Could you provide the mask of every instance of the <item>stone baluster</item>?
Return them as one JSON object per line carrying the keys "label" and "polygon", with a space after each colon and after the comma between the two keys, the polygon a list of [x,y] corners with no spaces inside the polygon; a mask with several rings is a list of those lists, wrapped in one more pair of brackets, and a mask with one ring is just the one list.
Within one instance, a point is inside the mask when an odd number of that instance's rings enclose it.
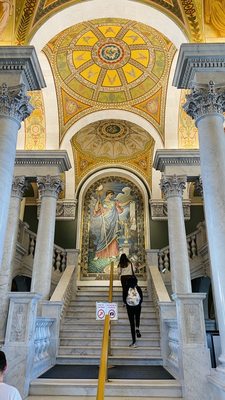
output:
{"label": "stone baluster", "polygon": [[191,284],[190,271],[185,229],[184,218],[182,203],[182,196],[186,181],[186,177],[173,175],[174,176],[169,176],[163,175],[160,184],[162,191],[167,199],[168,219],[168,227],[170,251],[170,267],[173,293],[191,293]]}
{"label": "stone baluster", "polygon": [[195,86],[187,97],[187,101],[184,108],[188,115],[195,119],[198,130],[201,165],[201,175],[204,197],[205,215],[212,274],[212,281],[214,289],[214,295],[221,341],[221,348],[222,352],[219,358],[221,364],[217,370],[225,375],[225,269],[223,263],[225,256],[225,215],[224,211],[225,199],[225,150],[224,119],[223,114],[225,110],[225,86],[215,85],[211,80],[208,85]]}
{"label": "stone baluster", "polygon": [[55,223],[56,209],[56,204],[59,192],[62,190],[61,179],[57,176],[52,177],[48,175],[44,177],[38,177],[37,182],[41,199],[41,204],[39,221],[37,235],[32,277],[31,290],[32,291],[40,293],[44,299],[48,299],[51,285],[52,265],[52,259],[54,244]]}
{"label": "stone baluster", "polygon": [[1,300],[0,305],[0,340],[4,339],[9,300],[8,298],[8,294],[11,290],[11,286],[13,275],[13,270],[14,260],[16,252],[16,247],[18,235],[19,225],[19,219],[21,199],[22,199],[26,185],[24,176],[13,177],[11,197],[8,218],[6,235],[5,236],[4,249],[2,261],[2,266],[0,270],[0,296]]}

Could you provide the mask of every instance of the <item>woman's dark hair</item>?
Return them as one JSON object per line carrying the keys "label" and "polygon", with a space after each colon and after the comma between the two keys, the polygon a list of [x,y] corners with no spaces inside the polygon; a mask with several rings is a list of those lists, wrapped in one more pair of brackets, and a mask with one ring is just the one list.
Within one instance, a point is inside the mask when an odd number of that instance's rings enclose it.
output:
{"label": "woman's dark hair", "polygon": [[124,268],[125,268],[129,265],[127,264],[130,263],[130,261],[125,253],[124,253],[122,254],[121,254],[119,262],[119,267]]}
{"label": "woman's dark hair", "polygon": [[107,190],[105,195],[108,196],[110,194],[115,194],[115,192],[111,190]]}
{"label": "woman's dark hair", "polygon": [[3,372],[5,370],[7,363],[5,353],[2,351],[0,351],[0,372]]}

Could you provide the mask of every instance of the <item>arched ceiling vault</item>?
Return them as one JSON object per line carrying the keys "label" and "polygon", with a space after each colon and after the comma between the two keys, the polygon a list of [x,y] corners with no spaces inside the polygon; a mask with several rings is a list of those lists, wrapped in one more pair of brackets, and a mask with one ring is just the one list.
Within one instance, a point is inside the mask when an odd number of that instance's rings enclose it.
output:
{"label": "arched ceiling vault", "polygon": [[[15,28],[15,33],[17,44],[27,44],[35,33],[45,21],[49,19],[53,15],[57,13],[61,10],[74,4],[83,3],[83,0],[41,0],[37,1],[31,0],[17,0],[17,8]],[[137,3],[143,3],[156,8],[167,15],[186,33],[190,41],[194,41],[198,42],[203,40],[202,17],[202,2],[195,0],[136,0]]]}
{"label": "arched ceiling vault", "polygon": [[152,28],[144,24],[129,20],[116,18],[103,18],[95,20],[87,21],[73,26],[60,33],[45,46],[44,51],[52,68],[58,101],[60,129],[60,143],[69,127],[85,115],[90,114],[96,111],[112,109],[122,109],[130,111],[148,120],[157,130],[163,141],[164,138],[165,103],[169,74],[174,54],[176,50],[174,45],[164,35]]}
{"label": "arched ceiling vault", "polygon": [[129,169],[144,177],[150,188],[152,180],[152,166],[154,147],[155,142],[148,132],[139,126],[124,120],[104,120],[90,124],[76,133],[71,140],[74,159],[74,166],[77,186],[83,178],[89,174],[93,169],[97,170],[116,166]]}

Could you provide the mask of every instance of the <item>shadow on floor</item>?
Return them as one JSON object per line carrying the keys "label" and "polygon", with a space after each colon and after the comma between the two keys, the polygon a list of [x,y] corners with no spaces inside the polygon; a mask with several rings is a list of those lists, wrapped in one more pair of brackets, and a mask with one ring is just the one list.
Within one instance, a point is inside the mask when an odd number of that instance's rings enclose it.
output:
{"label": "shadow on floor", "polygon": [[[175,379],[161,366],[142,366],[125,365],[121,366],[116,366],[108,368],[108,379],[148,379],[152,380],[159,379]],[[98,375],[99,369],[97,365],[56,365],[50,369],[38,378],[55,379],[98,379]]]}

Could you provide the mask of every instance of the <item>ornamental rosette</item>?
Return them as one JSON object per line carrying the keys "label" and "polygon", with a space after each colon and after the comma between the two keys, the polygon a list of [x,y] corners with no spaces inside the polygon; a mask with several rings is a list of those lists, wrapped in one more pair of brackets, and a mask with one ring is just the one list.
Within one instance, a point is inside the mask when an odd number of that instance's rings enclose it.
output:
{"label": "ornamental rosette", "polygon": [[23,84],[16,86],[8,87],[7,83],[3,83],[0,87],[0,116],[5,116],[10,117],[16,119],[20,123],[30,115],[34,108],[29,102],[30,101],[30,97],[26,95],[26,86]]}
{"label": "ornamental rosette", "polygon": [[195,86],[190,94],[186,95],[186,102],[183,106],[183,108],[189,116],[196,121],[201,117],[210,114],[222,114],[225,110],[225,87],[217,87],[214,82],[210,81],[208,85],[203,86],[199,87]]}
{"label": "ornamental rosette", "polygon": [[162,191],[166,198],[167,199],[171,197],[178,197],[182,198],[183,192],[185,188],[187,178],[185,177],[187,176],[176,176],[178,175],[169,176],[163,175],[160,182],[160,186]]}
{"label": "ornamental rosette", "polygon": [[61,180],[59,176],[51,176],[49,175],[45,176],[37,177],[37,183],[41,199],[43,197],[53,197],[57,199],[59,194],[62,190],[63,189],[63,185]]}

